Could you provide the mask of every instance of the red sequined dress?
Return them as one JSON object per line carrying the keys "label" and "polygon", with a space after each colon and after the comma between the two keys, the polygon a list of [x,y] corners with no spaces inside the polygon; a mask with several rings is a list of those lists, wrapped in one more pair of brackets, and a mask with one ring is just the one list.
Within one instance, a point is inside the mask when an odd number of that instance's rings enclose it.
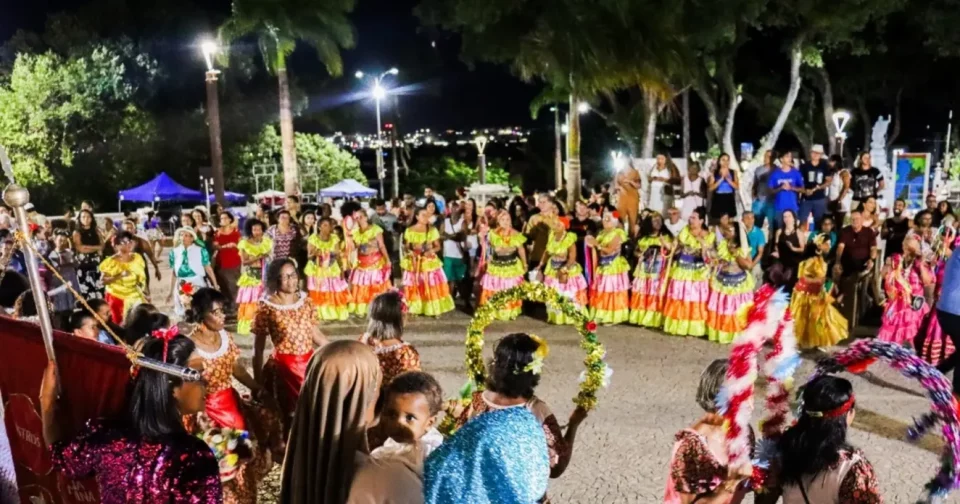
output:
{"label": "red sequined dress", "polygon": [[222,490],[217,462],[209,447],[201,440],[185,432],[172,434],[161,439],[146,439],[120,424],[101,420],[90,420],[78,435],[71,440],[53,444],[50,449],[55,470],[60,470],[67,479],[81,479],[94,476],[100,489],[101,504],[219,504],[222,500]]}

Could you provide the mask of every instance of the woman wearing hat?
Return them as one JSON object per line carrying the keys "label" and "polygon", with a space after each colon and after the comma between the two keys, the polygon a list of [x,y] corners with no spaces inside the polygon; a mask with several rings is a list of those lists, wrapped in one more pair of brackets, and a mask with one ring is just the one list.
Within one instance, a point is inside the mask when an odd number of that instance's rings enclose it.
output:
{"label": "woman wearing hat", "polygon": [[211,286],[215,289],[219,290],[211,265],[209,253],[205,248],[197,245],[197,234],[191,227],[184,227],[177,230],[175,237],[176,246],[170,251],[169,263],[173,273],[171,280],[171,289],[168,298],[168,302],[173,301],[177,316],[183,318],[185,311],[185,307],[193,293],[200,288]]}

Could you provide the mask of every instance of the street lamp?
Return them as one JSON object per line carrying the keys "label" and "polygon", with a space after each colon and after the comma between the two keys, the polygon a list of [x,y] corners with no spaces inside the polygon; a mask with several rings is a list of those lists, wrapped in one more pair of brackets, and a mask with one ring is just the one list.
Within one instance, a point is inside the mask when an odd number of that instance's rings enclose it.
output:
{"label": "street lamp", "polygon": [[847,135],[844,130],[851,117],[850,113],[840,110],[842,111],[837,111],[832,114],[832,119],[836,130],[835,137],[838,151],[841,157],[843,156],[843,146]]}
{"label": "street lamp", "polygon": [[201,50],[207,66],[207,71],[205,75],[205,80],[207,99],[207,116],[210,141],[211,165],[216,199],[222,208],[226,208],[223,167],[218,91],[218,77],[220,72],[214,68],[214,55],[220,52],[218,44],[212,40],[206,40],[201,43]]}
{"label": "street lamp", "polygon": [[618,172],[626,165],[626,160],[623,156],[622,152],[618,151],[611,151],[611,156],[613,160],[613,166],[616,172]]}
{"label": "street lamp", "polygon": [[481,135],[474,138],[474,143],[478,150],[479,178],[480,184],[486,184],[486,169],[485,148],[489,140],[485,136]]}
{"label": "street lamp", "polygon": [[[383,165],[382,136],[381,123],[380,102],[386,97],[388,93],[387,89],[382,86],[383,79],[388,75],[396,76],[400,71],[396,68],[392,68],[374,78],[373,85],[371,89],[371,95],[374,99],[376,104],[377,132],[377,158],[376,162],[377,174],[380,181],[380,197],[384,198],[384,185],[385,171]],[[396,163],[394,163],[392,192],[394,198],[399,197],[399,193],[398,172]],[[358,70],[355,74],[356,78],[362,80],[365,76],[364,72]]]}
{"label": "street lamp", "polygon": [[580,102],[577,107],[578,112],[582,115],[587,113],[590,111],[590,107],[589,103],[585,102]]}

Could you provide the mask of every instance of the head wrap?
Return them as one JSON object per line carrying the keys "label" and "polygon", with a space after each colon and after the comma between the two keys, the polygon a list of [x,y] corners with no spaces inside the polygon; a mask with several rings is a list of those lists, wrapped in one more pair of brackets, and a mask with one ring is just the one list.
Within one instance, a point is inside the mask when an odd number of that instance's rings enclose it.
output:
{"label": "head wrap", "polygon": [[533,504],[540,501],[546,493],[550,470],[546,441],[543,429],[532,413],[522,406],[487,412],[473,419],[430,455],[425,464],[424,504],[457,504],[465,502],[480,504],[506,503]]}
{"label": "head wrap", "polygon": [[336,341],[325,346],[310,359],[289,438],[283,466],[280,501],[289,504],[342,503],[346,501],[354,471],[356,453],[366,447],[365,420],[367,410],[375,402],[381,375],[378,359],[369,347],[357,341]]}

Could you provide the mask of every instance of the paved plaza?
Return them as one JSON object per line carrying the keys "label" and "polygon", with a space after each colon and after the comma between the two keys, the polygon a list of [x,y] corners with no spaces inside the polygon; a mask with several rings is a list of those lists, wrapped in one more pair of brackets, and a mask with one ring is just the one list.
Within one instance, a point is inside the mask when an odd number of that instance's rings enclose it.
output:
{"label": "paved plaza", "polygon": [[[674,433],[698,419],[701,412],[693,399],[701,370],[713,359],[726,357],[729,348],[698,339],[676,337],[627,325],[601,327],[596,332],[608,351],[606,360],[614,371],[611,387],[600,391],[598,406],[579,429],[572,462],[563,476],[550,482],[551,501],[562,504],[653,503],[661,501]],[[941,444],[939,436],[929,435],[914,445],[902,440],[912,418],[928,411],[929,403],[916,385],[878,362],[863,376],[851,376],[857,396],[858,412],[849,442],[863,449],[875,467],[886,503],[913,503],[923,484],[936,472]],[[495,322],[488,328],[486,355],[490,357],[495,340],[511,332],[532,332],[546,338],[551,347],[537,395],[549,403],[562,425],[573,408],[572,397],[576,394],[583,356],[573,327],[559,327],[525,316],[511,323]],[[438,319],[411,318],[405,338],[420,351],[423,369],[437,377],[448,396],[454,396],[465,381],[463,342],[470,316],[455,311]],[[358,338],[365,325],[359,320],[321,326],[331,338]],[[263,484],[260,502],[277,502],[278,469]],[[800,383],[812,372],[814,360],[822,354],[807,354],[796,378]],[[164,300],[169,271],[164,271],[164,280],[156,289],[154,299]],[[237,338],[246,358],[252,354],[252,338]],[[762,378],[756,391],[762,396]],[[949,502],[960,502],[955,496]]]}
{"label": "paved plaza", "polygon": [[[614,371],[611,387],[601,391],[599,408],[592,412],[579,431],[572,462],[563,477],[551,481],[550,494],[554,503],[653,503],[661,500],[674,432],[696,420],[701,413],[693,398],[700,372],[712,359],[725,357],[729,348],[698,339],[678,338],[628,325],[598,328],[598,335],[608,349],[607,360]],[[877,363],[866,377],[852,377],[857,395],[858,413],[850,441],[863,449],[876,468],[886,503],[910,503],[937,468],[940,439],[929,435],[918,446],[901,441],[912,416],[923,414],[929,404],[914,384]],[[571,327],[556,327],[525,316],[513,323],[492,323],[487,334],[488,357],[497,338],[514,331],[532,332],[548,339],[551,350],[537,394],[549,403],[563,425],[573,408],[571,401],[577,390],[582,358],[576,331]],[[465,381],[462,344],[469,317],[456,312],[437,320],[413,319],[406,338],[420,350],[423,369],[437,376],[448,395],[454,395]],[[334,338],[359,337],[364,327],[358,323],[324,326],[324,330]],[[803,381],[812,369],[816,354],[807,356],[796,378]],[[273,502],[272,489],[265,489],[262,502]],[[250,341],[240,341],[249,353]],[[764,385],[758,381],[759,393]]]}

